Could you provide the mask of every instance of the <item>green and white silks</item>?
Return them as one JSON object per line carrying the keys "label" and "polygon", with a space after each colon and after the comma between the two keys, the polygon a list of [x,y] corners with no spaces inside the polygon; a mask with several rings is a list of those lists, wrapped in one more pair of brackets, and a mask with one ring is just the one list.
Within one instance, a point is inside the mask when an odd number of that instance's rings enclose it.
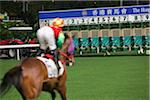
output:
{"label": "green and white silks", "polygon": [[58,48],[61,48],[64,41],[65,37],[63,32],[60,32],[60,33],[57,40],[57,44]]}

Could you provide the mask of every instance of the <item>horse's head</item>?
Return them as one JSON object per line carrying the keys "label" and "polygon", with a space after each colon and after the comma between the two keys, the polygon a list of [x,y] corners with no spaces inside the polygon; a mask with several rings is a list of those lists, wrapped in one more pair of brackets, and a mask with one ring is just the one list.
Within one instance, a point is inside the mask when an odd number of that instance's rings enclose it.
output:
{"label": "horse's head", "polygon": [[60,50],[60,56],[61,60],[63,58],[68,58],[68,54],[67,56],[68,52],[70,54],[72,54],[73,51],[74,53],[74,46],[73,39],[73,35],[69,33],[64,33],[65,38],[62,46]]}
{"label": "horse's head", "polygon": [[72,44],[72,39],[73,41],[72,35],[69,33],[64,33],[65,38],[61,49],[60,50],[65,53],[67,53],[67,52],[69,48]]}

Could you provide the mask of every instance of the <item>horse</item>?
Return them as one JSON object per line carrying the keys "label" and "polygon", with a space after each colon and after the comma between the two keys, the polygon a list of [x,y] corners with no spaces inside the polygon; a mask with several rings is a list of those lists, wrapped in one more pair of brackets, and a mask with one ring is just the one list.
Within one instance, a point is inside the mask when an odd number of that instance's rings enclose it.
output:
{"label": "horse", "polygon": [[69,47],[71,38],[68,34],[67,36],[66,34],[64,42],[61,49],[59,51],[60,57],[64,70],[62,74],[63,75],[58,75],[58,77],[54,77],[50,78],[48,77],[48,73],[44,63],[36,57],[35,58],[31,57],[29,57],[21,61],[21,63],[8,71],[4,76],[0,85],[0,94],[3,95],[8,92],[12,85],[16,86],[15,87],[21,95],[23,99],[24,100],[36,100],[36,99],[40,94],[43,91],[49,92],[51,94],[52,100],[55,100],[56,96],[56,90],[60,95],[62,100],[67,100],[66,93],[66,82],[67,78],[66,61],[66,57],[67,59],[66,53]]}
{"label": "horse", "polygon": [[70,34],[67,35],[71,38],[70,41],[71,39],[70,43],[71,43],[67,52],[66,58],[68,59],[66,59],[67,63],[65,63],[69,66],[73,66],[73,64],[75,64],[74,54],[75,46],[73,39],[75,36],[76,35]]}

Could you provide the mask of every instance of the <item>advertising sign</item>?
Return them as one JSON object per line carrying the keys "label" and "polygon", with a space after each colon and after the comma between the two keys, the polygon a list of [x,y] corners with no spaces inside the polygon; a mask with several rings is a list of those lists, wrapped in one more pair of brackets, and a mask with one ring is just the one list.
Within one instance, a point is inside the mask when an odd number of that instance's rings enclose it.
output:
{"label": "advertising sign", "polygon": [[65,21],[65,25],[80,25],[84,24],[86,25],[91,24],[108,23],[119,23],[128,22],[145,21],[150,21],[150,5],[140,5],[138,6],[134,6],[120,7],[116,7],[98,8],[80,9],[68,10],[50,11],[40,11],[39,14],[39,18],[40,26],[51,24],[51,21],[55,18],[59,17],[64,19]]}

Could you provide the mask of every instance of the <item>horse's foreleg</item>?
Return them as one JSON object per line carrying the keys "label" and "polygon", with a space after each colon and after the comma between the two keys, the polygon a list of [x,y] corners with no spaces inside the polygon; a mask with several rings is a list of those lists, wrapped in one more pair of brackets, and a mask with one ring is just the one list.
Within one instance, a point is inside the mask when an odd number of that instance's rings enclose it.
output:
{"label": "horse's foreleg", "polygon": [[52,100],[55,100],[56,96],[56,95],[55,91],[51,91],[50,94],[51,92]]}
{"label": "horse's foreleg", "polygon": [[59,88],[58,91],[59,92],[62,99],[63,100],[67,100],[66,93],[66,86],[63,86]]}

